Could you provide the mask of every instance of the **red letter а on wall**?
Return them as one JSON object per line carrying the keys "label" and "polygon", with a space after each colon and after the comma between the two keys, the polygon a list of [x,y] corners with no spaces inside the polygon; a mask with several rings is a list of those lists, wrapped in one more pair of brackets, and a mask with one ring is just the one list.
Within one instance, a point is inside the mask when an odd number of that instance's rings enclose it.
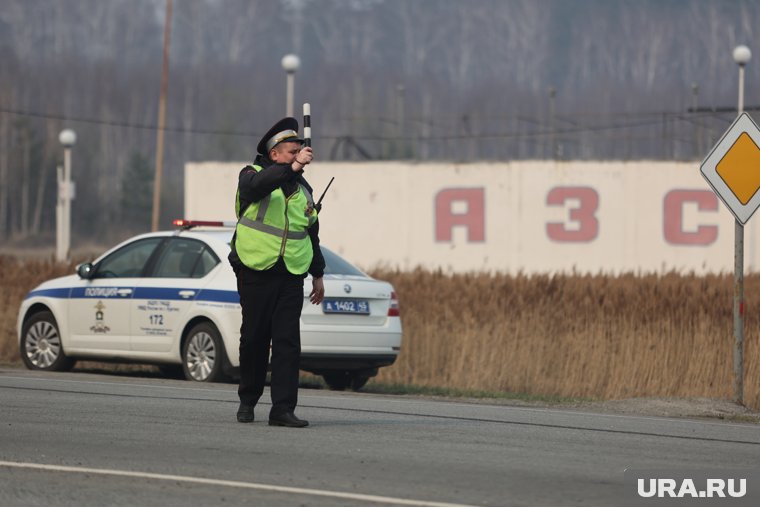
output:
{"label": "red letter \u0430 on wall", "polygon": [[[459,226],[467,227],[467,236],[468,242],[485,242],[485,207],[484,188],[450,188],[441,190],[435,197],[435,241],[440,242],[452,242],[452,228]],[[465,203],[465,212],[455,212],[454,207],[456,203]]]}

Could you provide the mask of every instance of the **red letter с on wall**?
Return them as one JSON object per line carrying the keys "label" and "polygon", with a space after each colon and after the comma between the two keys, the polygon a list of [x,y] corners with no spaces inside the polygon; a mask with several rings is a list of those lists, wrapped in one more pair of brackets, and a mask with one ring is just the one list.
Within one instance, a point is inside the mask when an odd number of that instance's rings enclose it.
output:
{"label": "red letter \u0441 on wall", "polygon": [[[435,241],[440,242],[452,242],[452,228],[459,226],[467,227],[467,242],[485,242],[485,207],[484,188],[449,188],[439,191],[435,198]],[[466,202],[466,211],[462,213],[455,213],[452,206],[457,202]]]}
{"label": "red letter \u0441 on wall", "polygon": [[718,210],[718,201],[716,195],[708,190],[685,190],[677,189],[667,193],[664,199],[663,216],[664,237],[668,243],[676,245],[709,245],[716,241],[718,234],[718,227],[713,225],[709,226],[698,226],[696,231],[688,232],[683,230],[683,211],[684,203],[689,202],[696,203],[699,211],[709,211],[714,212]]}

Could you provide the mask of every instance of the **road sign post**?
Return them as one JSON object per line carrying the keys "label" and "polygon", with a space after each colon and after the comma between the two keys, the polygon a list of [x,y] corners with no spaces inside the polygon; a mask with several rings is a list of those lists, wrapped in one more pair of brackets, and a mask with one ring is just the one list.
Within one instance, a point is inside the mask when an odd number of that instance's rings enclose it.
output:
{"label": "road sign post", "polygon": [[702,163],[700,171],[715,192],[735,217],[734,328],[734,401],[743,405],[743,369],[744,317],[746,310],[744,298],[744,226],[760,205],[760,130],[747,113],[741,113],[725,133]]}
{"label": "road sign post", "polygon": [[733,354],[734,376],[734,401],[739,404],[743,404],[743,372],[744,316],[745,307],[744,300],[744,278],[743,274],[744,256],[744,229],[742,224],[737,219],[735,222],[735,265],[733,309],[734,319],[734,345]]}

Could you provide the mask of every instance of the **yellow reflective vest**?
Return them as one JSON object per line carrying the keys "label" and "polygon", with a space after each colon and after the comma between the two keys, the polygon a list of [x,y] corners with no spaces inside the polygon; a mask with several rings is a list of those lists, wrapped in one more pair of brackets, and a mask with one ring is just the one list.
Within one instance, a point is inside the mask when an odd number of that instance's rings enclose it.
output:
{"label": "yellow reflective vest", "polygon": [[[238,218],[234,247],[242,263],[249,268],[260,271],[269,269],[276,263],[279,257],[283,257],[287,270],[294,275],[301,275],[307,272],[313,257],[312,243],[307,230],[317,219],[317,212],[314,208],[313,199],[309,192],[303,185],[299,184],[296,191],[288,197],[279,187],[258,202],[251,203],[241,214],[240,206],[239,189],[236,198],[236,214]],[[255,164],[253,168],[258,172],[263,168]]]}

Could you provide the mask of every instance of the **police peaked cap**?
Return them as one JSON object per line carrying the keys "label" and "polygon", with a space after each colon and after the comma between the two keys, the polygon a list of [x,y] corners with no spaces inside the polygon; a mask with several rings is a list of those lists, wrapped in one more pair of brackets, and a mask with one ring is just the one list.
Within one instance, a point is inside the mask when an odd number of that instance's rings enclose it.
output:
{"label": "police peaked cap", "polygon": [[303,139],[299,137],[298,130],[298,121],[292,117],[286,117],[279,121],[273,126],[268,131],[259,142],[257,146],[257,152],[262,155],[267,155],[270,150],[282,142],[295,142],[304,143]]}

